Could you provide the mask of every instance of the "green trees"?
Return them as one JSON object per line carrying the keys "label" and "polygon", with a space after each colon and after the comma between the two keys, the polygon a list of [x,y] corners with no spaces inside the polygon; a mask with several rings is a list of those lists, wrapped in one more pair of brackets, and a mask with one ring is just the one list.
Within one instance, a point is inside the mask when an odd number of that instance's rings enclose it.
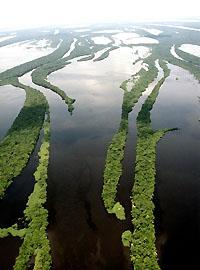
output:
{"label": "green trees", "polygon": [[46,202],[47,190],[46,192],[47,184],[47,178],[49,159],[50,137],[50,121],[49,112],[47,112],[48,116],[44,123],[44,135],[43,142],[40,149],[39,156],[39,164],[35,173],[35,181],[34,189],[28,200],[27,206],[24,212],[25,218],[28,223],[28,227],[25,229],[25,233],[22,246],[20,248],[19,255],[16,260],[14,270],[25,270],[29,261],[32,256],[36,257],[35,258],[34,270],[49,270],[51,265],[50,245],[48,240],[46,231],[48,223],[48,211],[43,207]]}
{"label": "green trees", "polygon": [[2,83],[3,85],[3,81],[14,77],[20,77],[38,67],[55,61],[63,57],[65,54],[70,48],[70,46],[73,40],[72,37],[65,37],[62,42],[58,48],[50,54],[39,58],[28,62],[17,66],[0,73],[0,84]]}
{"label": "green trees", "polygon": [[30,155],[34,149],[37,140],[39,136],[40,131],[43,124],[45,113],[47,105],[47,101],[42,93],[32,88],[26,86],[18,82],[17,78],[13,84],[14,86],[22,88],[26,91],[26,99],[23,107],[6,136],[0,144],[0,198],[2,198],[6,189],[17,175],[19,175],[27,163]]}
{"label": "green trees", "polygon": [[154,59],[151,55],[147,61],[149,65],[149,69],[147,72],[143,69],[140,70],[137,75],[139,78],[137,82],[133,86],[130,92],[127,91],[126,85],[128,80],[124,81],[121,85],[121,87],[124,91],[121,118],[120,126],[116,134],[114,135],[107,151],[104,173],[104,182],[102,194],[103,201],[106,209],[109,213],[113,213],[121,220],[125,219],[125,214],[123,206],[116,200],[117,189],[118,183],[122,174],[122,161],[124,157],[124,150],[126,142],[128,130],[128,115],[132,110],[134,106],[138,101],[142,94],[146,89],[147,86],[154,80],[158,73],[158,71],[154,64]]}
{"label": "green trees", "polygon": [[47,118],[44,123],[43,127],[44,131],[43,141],[40,149],[39,156],[39,164],[36,171],[34,175],[35,181],[34,189],[28,200],[27,206],[24,212],[25,219],[28,225],[22,229],[18,229],[17,223],[11,227],[3,229],[0,229],[0,237],[2,238],[11,235],[14,237],[18,236],[18,237],[22,238],[23,242],[14,266],[14,270],[26,270],[29,262],[31,258],[34,258],[34,270],[49,270],[51,265],[50,245],[47,237],[48,213],[44,206],[46,202],[47,190],[46,192],[47,184],[47,173],[49,161],[50,133],[50,119],[48,109],[46,110]]}
{"label": "green trees", "polygon": [[[153,131],[151,125],[150,112],[157,98],[160,88],[164,82],[165,78],[169,76],[170,71],[164,61],[160,61],[160,66],[164,72],[164,77],[158,82],[149,96],[143,105],[137,117],[137,141],[136,154],[135,175],[134,184],[132,192],[132,222],[134,227],[134,231],[125,231],[122,235],[122,241],[124,245],[130,247],[132,261],[135,269],[160,269],[157,260],[157,256],[155,244],[154,217],[153,213],[154,205],[152,200],[154,191],[156,167],[155,168],[156,154],[156,146],[159,139],[163,137],[166,132],[174,129],[169,129]],[[122,173],[122,162],[124,155],[124,150],[128,129],[128,115],[143,92],[154,79],[158,73],[157,69],[154,65],[153,56],[147,59],[149,67],[148,71],[142,70],[139,72],[140,78],[133,86],[132,90],[129,93],[126,88],[126,81],[122,83],[124,94],[120,128],[113,138],[107,152],[104,174],[104,183],[102,195],[103,201],[108,213],[113,213],[121,220],[125,219],[124,207],[116,200],[117,186]]]}
{"label": "green trees", "polygon": [[67,96],[65,92],[58,87],[53,85],[48,81],[47,80],[47,76],[51,73],[64,67],[66,65],[61,61],[57,61],[57,63],[52,63],[45,65],[42,66],[33,71],[32,75],[31,73],[33,83],[34,83],[37,85],[44,87],[53,91],[59,95],[65,102],[68,106],[68,111],[72,113],[73,109],[74,109],[73,104],[75,101],[75,99],[73,99]]}
{"label": "green trees", "polygon": [[155,244],[154,215],[154,209],[153,198],[155,181],[156,167],[155,163],[156,161],[156,146],[159,140],[163,137],[166,132],[174,130],[175,129],[165,129],[154,131],[152,130],[151,125],[150,112],[157,98],[160,88],[164,82],[170,71],[164,61],[160,61],[160,65],[163,69],[164,73],[164,77],[159,81],[143,105],[137,117],[137,142],[136,151],[135,174],[134,184],[132,192],[132,221],[134,228],[132,235],[127,232],[129,243],[130,241],[131,255],[131,259],[134,265],[134,269],[160,269],[157,260],[157,254]]}

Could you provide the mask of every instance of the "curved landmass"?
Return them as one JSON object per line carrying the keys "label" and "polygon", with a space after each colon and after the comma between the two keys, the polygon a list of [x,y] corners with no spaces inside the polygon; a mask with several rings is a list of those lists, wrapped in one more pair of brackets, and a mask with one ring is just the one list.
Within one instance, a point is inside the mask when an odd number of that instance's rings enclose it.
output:
{"label": "curved landmass", "polygon": [[[34,60],[20,65],[0,73],[0,85],[5,85],[10,84],[25,90],[26,94],[26,100],[23,107],[3,141],[0,144],[0,170],[1,168],[0,177],[0,198],[2,198],[5,191],[15,177],[19,175],[25,167],[28,161],[30,155],[33,151],[41,129],[47,104],[47,102],[43,94],[40,92],[19,82],[18,78],[33,69],[46,63],[48,63],[46,73],[41,73],[42,77],[58,68],[59,67],[51,64],[65,54],[69,50],[72,40],[69,38],[64,39],[59,48],[52,53],[48,55]],[[46,81],[46,86],[61,96],[69,106],[69,111],[73,111],[73,105],[74,99],[69,98],[65,93],[57,87],[52,85]]]}
{"label": "curved landmass", "polygon": [[60,45],[55,51],[50,54],[31,61],[25,63],[12,68],[0,73],[0,85],[4,85],[12,83],[13,78],[18,78],[31,71],[36,68],[32,77],[35,83],[39,85],[49,89],[57,93],[65,102],[68,106],[70,112],[74,111],[73,110],[73,104],[76,100],[68,97],[64,91],[53,85],[47,81],[47,76],[51,73],[57,70],[63,68],[67,64],[62,58],[70,48],[70,47],[73,40],[70,36],[63,39]]}
{"label": "curved landmass", "polygon": [[[50,83],[47,79],[48,75],[49,75],[53,72],[58,70],[64,67],[68,64],[71,64],[68,61],[73,59],[79,57],[83,56],[83,58],[77,60],[80,61],[87,61],[94,58],[95,53],[103,48],[107,47],[107,45],[105,45],[93,44],[91,40],[80,38],[78,38],[75,43],[75,49],[70,52],[69,56],[61,58],[38,67],[37,69],[32,72],[32,81],[37,85],[42,86],[55,92],[63,99],[68,106],[68,109],[71,114],[74,109],[73,104],[76,100],[67,96],[65,92],[58,87]],[[100,58],[94,61],[98,61],[102,60],[107,57],[108,57],[110,51],[117,48],[118,47],[113,47],[106,51],[107,54],[102,57],[102,59]]]}
{"label": "curved landmass", "polygon": [[75,44],[74,50],[72,50],[69,56],[62,58],[66,61],[72,60],[72,59],[83,56],[84,57],[91,57],[97,52],[103,49],[108,48],[111,46],[100,44],[96,44],[90,39],[86,39],[79,37],[77,37],[77,40]]}
{"label": "curved landmass", "polygon": [[47,237],[48,213],[44,206],[46,202],[47,192],[47,173],[49,161],[50,135],[50,118],[48,108],[46,108],[46,117],[43,128],[44,132],[43,141],[39,153],[39,164],[35,173],[34,172],[35,182],[34,189],[28,200],[27,206],[24,212],[24,215],[27,225],[28,226],[22,229],[16,224],[8,228],[0,229],[0,238],[4,238],[10,235],[14,237],[20,237],[23,241],[19,251],[19,254],[17,258],[14,266],[14,270],[26,270],[29,263],[32,258],[34,259],[34,270],[49,270],[51,266],[51,262],[50,247],[49,241]]}
{"label": "curved landmass", "polygon": [[60,45],[55,51],[50,54],[33,60],[22,64],[12,68],[0,73],[0,85],[4,84],[4,80],[7,80],[14,77],[20,77],[36,68],[45,64],[47,64],[56,61],[64,56],[66,52],[70,49],[70,46],[73,40],[71,37],[70,37],[63,39],[63,40]]}
{"label": "curved landmass", "polygon": [[35,84],[51,90],[59,95],[65,102],[68,106],[68,111],[72,113],[73,109],[74,109],[73,104],[75,101],[75,99],[73,99],[67,96],[65,92],[59,88],[60,87],[55,86],[48,81],[47,80],[47,76],[53,72],[65,67],[66,64],[70,64],[68,63],[63,64],[61,61],[60,64],[57,60],[58,63],[57,64],[53,63],[47,64],[49,65],[44,65],[40,67],[33,71],[31,75],[33,83],[35,83]]}
{"label": "curved landmass", "polygon": [[175,49],[179,56],[193,65],[196,65],[200,67],[200,58],[196,56],[189,53],[185,52],[178,48],[181,47],[177,45],[176,44]]}
{"label": "curved landmass", "polygon": [[113,46],[106,51],[101,54],[103,55],[101,55],[97,58],[93,60],[95,62],[103,60],[109,56],[110,51],[114,50],[120,47],[117,46]]}

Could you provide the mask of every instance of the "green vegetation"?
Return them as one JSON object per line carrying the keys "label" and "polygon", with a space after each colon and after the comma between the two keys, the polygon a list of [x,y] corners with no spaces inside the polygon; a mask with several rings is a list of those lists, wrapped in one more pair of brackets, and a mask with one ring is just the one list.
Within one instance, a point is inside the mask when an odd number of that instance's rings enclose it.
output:
{"label": "green vegetation", "polygon": [[114,50],[120,47],[115,46],[112,46],[112,47],[108,49],[108,50],[104,52],[97,58],[93,60],[95,62],[103,60],[109,56],[110,51]]}
{"label": "green vegetation", "polygon": [[[123,160],[124,154],[124,150],[126,139],[127,129],[123,129],[123,130],[116,133],[112,139],[111,143],[107,151],[107,155],[106,160],[104,174],[104,184],[102,194],[103,201],[108,213],[115,213],[114,210],[116,210],[115,203],[116,205],[116,201],[117,185],[119,180],[122,173],[122,168],[121,161]],[[126,215],[123,213],[120,219],[124,219],[122,218]]]}
{"label": "green vegetation", "polygon": [[60,45],[55,51],[50,54],[39,58],[28,62],[17,66],[0,73],[0,84],[4,84],[4,80],[9,79],[15,77],[20,77],[29,72],[37,68],[42,65],[57,61],[58,59],[62,58],[69,49],[72,42],[72,38],[70,37],[63,39],[62,43]]}
{"label": "green vegetation", "polygon": [[[90,60],[94,58],[96,52],[108,45],[103,45],[93,44],[91,40],[85,39],[79,37],[75,44],[75,49],[71,52],[69,56],[61,59],[56,59],[56,61],[52,61],[48,63],[38,67],[37,69],[33,71],[32,76],[32,81],[37,85],[44,87],[53,91],[60,95],[61,97],[65,102],[68,106],[68,109],[71,114],[74,109],[73,104],[76,100],[67,96],[65,92],[58,87],[53,85],[48,81],[47,80],[48,75],[55,71],[56,71],[62,68],[68,64],[70,64],[71,63],[66,61],[73,59],[77,57],[83,56],[84,57],[78,60],[79,61],[86,61]],[[102,60],[107,57],[108,57],[110,51],[117,48],[118,47],[113,47],[106,51],[106,55],[102,56],[102,58],[103,59],[99,58],[94,61],[98,61]]]}
{"label": "green vegetation", "polygon": [[34,71],[31,73],[33,83],[35,83],[35,84],[49,89],[57,93],[65,102],[68,106],[68,110],[72,113],[73,109],[74,109],[73,104],[75,101],[75,99],[73,99],[67,96],[65,92],[58,87],[53,85],[48,81],[47,80],[47,76],[51,73],[55,71],[64,67],[65,65],[61,63],[57,63],[57,65],[54,63],[49,63],[51,64],[44,65],[38,68]]}
{"label": "green vegetation", "polygon": [[[71,52],[69,56],[62,58],[66,61],[72,60],[72,59],[83,56],[84,57],[87,59],[88,58],[90,59],[95,53],[103,49],[108,48],[111,46],[100,44],[95,44],[91,39],[85,38],[77,37],[77,41],[76,41],[74,50],[72,51]],[[83,59],[82,61],[84,61]]]}
{"label": "green vegetation", "polygon": [[34,175],[36,183],[35,184],[34,189],[28,200],[27,206],[24,212],[25,218],[28,223],[28,226],[26,230],[22,246],[20,248],[19,255],[16,260],[14,270],[22,270],[27,268],[27,265],[31,258],[31,256],[34,256],[35,260],[34,270],[49,270],[51,265],[50,245],[48,240],[46,231],[48,223],[48,211],[43,207],[46,202],[47,192],[46,193],[47,185],[47,175],[49,159],[50,137],[50,122],[49,111],[48,116],[44,123],[44,139],[40,149],[39,156],[39,164],[36,171]]}
{"label": "green vegetation", "polygon": [[176,53],[182,58],[188,62],[193,65],[196,65],[200,67],[200,61],[199,57],[196,56],[183,51],[178,48],[180,47],[176,45],[175,48]]}
{"label": "green vegetation", "polygon": [[5,85],[10,83],[14,78],[22,76],[31,70],[35,69],[32,75],[33,82],[38,85],[42,86],[51,90],[57,93],[65,102],[68,106],[68,109],[71,113],[74,109],[73,104],[76,100],[67,96],[65,92],[47,81],[47,76],[51,73],[57,70],[63,68],[67,63],[62,58],[70,48],[73,39],[69,36],[64,38],[60,45],[55,51],[50,54],[20,65],[12,68],[0,73],[0,85]]}
{"label": "green vegetation", "polygon": [[169,56],[171,57],[165,59],[170,63],[174,65],[176,65],[182,68],[187,70],[192,74],[193,74],[195,78],[199,81],[200,81],[200,67],[190,63],[190,62],[185,61],[177,59],[177,58]]}
{"label": "green vegetation", "polygon": [[34,258],[34,270],[49,270],[51,265],[50,245],[47,237],[48,213],[44,206],[46,202],[47,174],[49,159],[50,135],[50,122],[49,111],[47,111],[47,118],[44,123],[44,133],[43,142],[40,149],[39,156],[39,164],[35,173],[35,182],[34,189],[28,200],[27,206],[24,212],[25,219],[27,223],[27,227],[19,230],[17,224],[5,229],[0,229],[0,237],[2,238],[11,235],[14,237],[19,237],[24,239],[14,266],[14,270],[26,270],[28,264],[32,257]]}
{"label": "green vegetation", "polygon": [[[14,179],[25,167],[34,148],[42,127],[44,127],[44,136],[39,155],[39,164],[35,173],[35,184],[34,189],[28,200],[24,215],[27,225],[23,229],[16,224],[8,228],[0,228],[0,239],[9,236],[20,237],[23,241],[13,270],[25,270],[31,261],[34,261],[33,270],[49,270],[51,266],[50,245],[47,237],[48,213],[45,209],[50,140],[50,120],[47,102],[43,94],[32,88],[19,83],[18,78],[33,70],[32,77],[33,83],[49,89],[58,94],[66,103],[70,112],[74,109],[73,104],[75,100],[67,96],[65,92],[58,87],[50,83],[47,79],[50,74],[70,64],[68,61],[78,57],[83,57],[77,61],[86,61],[94,59],[95,53],[104,49],[108,49],[93,61],[101,61],[109,56],[110,51],[119,48],[113,45],[114,41],[108,33],[107,36],[113,41],[106,45],[95,44],[91,39],[92,33],[85,37],[75,34],[62,35],[63,40],[58,48],[50,54],[12,68],[0,73],[0,85],[12,84],[25,90],[26,94],[25,104],[4,139],[0,144],[0,199],[4,196],[5,191]],[[132,192],[132,220],[134,231],[127,230],[122,235],[122,242],[125,247],[130,247],[131,257],[135,270],[146,269],[160,269],[157,260],[157,255],[155,245],[154,212],[153,198],[155,181],[156,165],[156,144],[166,133],[175,129],[152,130],[151,124],[150,113],[158,95],[160,89],[170,71],[163,60],[188,70],[200,81],[199,59],[181,51],[177,48],[177,44],[190,43],[196,44],[197,39],[194,34],[189,33],[179,36],[170,29],[157,37],[159,44],[151,46],[153,54],[144,60],[149,66],[148,72],[143,68],[136,75],[138,79],[131,78],[122,82],[120,87],[124,91],[120,126],[112,139],[107,152],[104,174],[104,182],[102,196],[105,207],[108,213],[115,214],[118,219],[125,220],[125,210],[117,199],[117,189],[122,173],[122,164],[128,131],[129,115],[143,93],[149,85],[156,78],[158,71],[154,64],[156,59],[161,59],[160,65],[164,72],[164,76],[157,84],[143,105],[137,119],[137,140],[134,185]],[[175,43],[177,52],[185,61],[178,59],[171,55],[170,48]],[[77,37],[74,50],[66,58],[65,55],[69,50],[75,37]],[[16,38],[0,43],[3,47],[7,42],[15,42],[21,38]],[[53,41],[54,46],[59,43],[57,37]],[[132,90],[127,87],[129,82],[133,83]],[[121,46],[132,47],[133,45],[122,44]],[[47,113],[47,118],[45,121],[45,113]],[[146,47],[151,45],[142,44]]]}
{"label": "green vegetation", "polygon": [[106,210],[110,213],[114,213],[121,220],[125,219],[125,214],[124,209],[119,202],[116,202],[117,187],[120,178],[122,174],[122,161],[124,157],[124,150],[126,142],[128,130],[128,116],[139,99],[150,83],[154,80],[158,73],[158,71],[154,64],[155,59],[151,57],[145,61],[149,64],[149,69],[150,70],[146,71],[142,68],[137,75],[139,78],[134,84],[130,92],[127,91],[126,83],[129,81],[127,80],[122,83],[121,87],[124,91],[121,119],[120,126],[117,133],[113,137],[109,147],[107,151],[107,155],[105,164],[104,177],[104,183],[103,187],[102,196]]}
{"label": "green vegetation", "polygon": [[143,105],[137,117],[137,138],[136,155],[135,178],[133,189],[132,206],[132,221],[134,226],[134,230],[132,235],[126,231],[126,245],[129,241],[131,244],[131,259],[134,265],[134,269],[160,269],[157,260],[157,256],[155,244],[154,215],[154,209],[153,198],[155,181],[156,167],[155,163],[156,161],[156,146],[159,140],[163,137],[166,132],[174,130],[175,129],[166,129],[154,131],[152,130],[151,125],[150,113],[158,95],[160,88],[164,82],[166,77],[169,76],[169,70],[165,62],[160,61],[160,65],[164,68],[164,76],[157,84]]}
{"label": "green vegetation", "polygon": [[[154,54],[156,58],[165,60],[170,63],[174,65],[178,66],[189,71],[199,82],[200,80],[200,69],[199,62],[196,57],[183,52],[177,48],[182,44],[187,44],[187,43],[191,44],[195,44],[199,45],[199,40],[198,35],[194,32],[196,31],[191,31],[183,30],[179,29],[179,34],[176,33],[177,29],[175,28],[170,28],[166,26],[159,28],[165,32],[163,33],[157,37],[155,37],[159,40],[159,44],[158,44],[153,48]],[[175,44],[175,49],[178,55],[184,59],[185,61],[175,58],[170,52],[171,47]]]}
{"label": "green vegetation", "polygon": [[26,99],[23,107],[6,136],[0,144],[0,198],[2,198],[6,189],[10,184],[14,178],[20,174],[27,163],[30,155],[34,149],[37,140],[39,136],[40,131],[43,124],[45,113],[47,105],[47,101],[42,93],[30,87],[24,85],[18,82],[18,79],[14,79],[12,83],[14,86],[19,87],[25,90],[26,94]]}
{"label": "green vegetation", "polygon": [[14,237],[18,237],[23,238],[25,234],[26,229],[18,229],[18,228],[17,224],[14,224],[14,225],[8,228],[1,228],[0,231],[0,238],[4,238],[10,235],[12,235]]}
{"label": "green vegetation", "polygon": [[132,235],[131,231],[127,230],[128,231],[124,231],[122,235],[122,242],[125,247],[130,247],[131,243],[130,243],[132,236]]}

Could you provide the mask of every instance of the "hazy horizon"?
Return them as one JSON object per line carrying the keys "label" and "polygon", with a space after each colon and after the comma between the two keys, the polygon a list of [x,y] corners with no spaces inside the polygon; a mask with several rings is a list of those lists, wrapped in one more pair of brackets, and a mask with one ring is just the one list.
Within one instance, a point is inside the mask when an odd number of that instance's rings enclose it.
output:
{"label": "hazy horizon", "polygon": [[156,21],[177,21],[185,19],[200,19],[199,13],[200,3],[196,0],[191,0],[188,4],[181,1],[173,1],[171,0],[164,2],[156,0],[150,1],[143,0],[135,2],[128,0],[117,2],[113,0],[108,1],[104,0],[100,1],[94,1],[88,0],[82,1],[76,0],[71,2],[67,2],[63,0],[59,0],[55,2],[34,0],[36,1],[28,3],[24,0],[15,1],[8,0],[2,2],[2,12],[0,20],[0,30],[12,30],[51,26],[65,26],[72,27],[75,25],[83,25],[99,23],[114,23]]}

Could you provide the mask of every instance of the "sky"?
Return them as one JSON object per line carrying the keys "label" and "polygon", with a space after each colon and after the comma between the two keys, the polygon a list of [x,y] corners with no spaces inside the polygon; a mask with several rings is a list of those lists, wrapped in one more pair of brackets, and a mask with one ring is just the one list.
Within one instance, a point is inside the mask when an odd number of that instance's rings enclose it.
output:
{"label": "sky", "polygon": [[74,0],[31,0],[1,0],[0,29],[14,29],[35,27],[53,25],[64,25],[69,26],[74,25],[96,23],[123,22],[148,21],[173,20],[185,17],[191,17],[196,16],[200,17],[200,0],[136,0]]}

